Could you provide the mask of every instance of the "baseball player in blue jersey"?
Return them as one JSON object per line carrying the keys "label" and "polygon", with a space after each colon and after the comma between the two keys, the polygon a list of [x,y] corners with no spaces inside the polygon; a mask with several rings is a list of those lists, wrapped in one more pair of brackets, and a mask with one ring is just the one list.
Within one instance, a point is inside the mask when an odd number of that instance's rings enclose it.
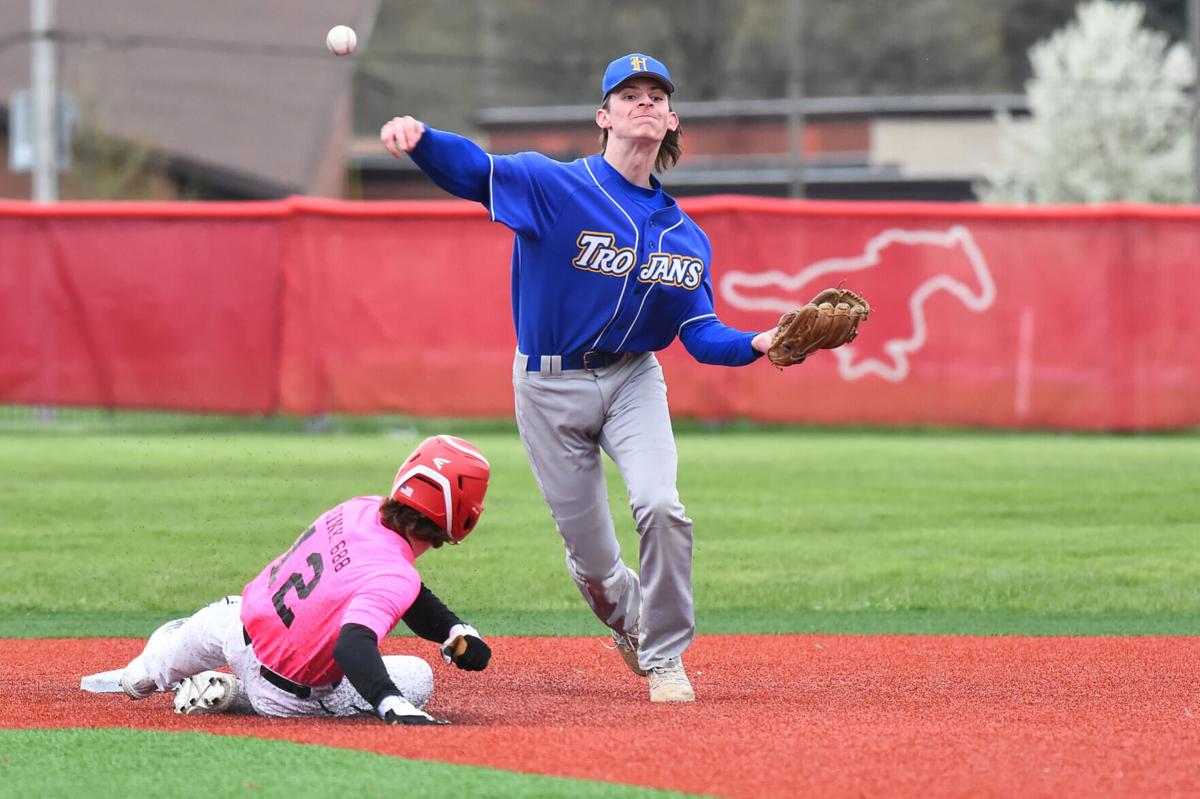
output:
{"label": "baseball player in blue jersey", "polygon": [[[677,457],[662,371],[654,355],[678,337],[692,356],[702,363],[737,366],[753,362],[769,349],[773,332],[744,332],[726,326],[715,316],[709,267],[712,251],[706,235],[663,189],[654,172],[670,168],[679,158],[679,120],[669,101],[675,87],[664,63],[638,52],[613,60],[602,77],[602,104],[594,116],[601,133],[601,153],[564,164],[533,152],[491,156],[462,136],[430,128],[410,116],[395,117],[381,128],[382,144],[395,157],[409,156],[435,183],[455,195],[482,203],[493,218],[516,233],[511,265],[513,315],[518,343],[513,372],[516,418],[531,466],[565,544],[567,568],[593,612],[611,629],[616,646],[631,671],[648,678],[652,702],[690,702],[696,697],[681,660],[695,630],[692,578],[692,520],[686,516],[676,488]],[[640,541],[638,573],[623,564],[608,504],[601,449],[616,463],[625,482]]]}

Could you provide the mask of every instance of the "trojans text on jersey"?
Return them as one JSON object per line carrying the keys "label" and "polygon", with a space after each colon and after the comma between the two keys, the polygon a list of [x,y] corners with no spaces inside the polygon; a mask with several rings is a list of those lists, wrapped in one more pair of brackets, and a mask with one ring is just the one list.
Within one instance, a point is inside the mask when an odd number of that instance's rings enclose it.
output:
{"label": "trojans text on jersey", "polygon": [[[634,268],[637,258],[632,248],[615,247],[615,237],[612,233],[583,231],[576,240],[580,251],[571,262],[576,268],[616,277],[624,277]],[[637,277],[639,281],[679,287],[693,291],[700,285],[703,273],[703,262],[693,257],[662,252],[648,254],[647,262],[639,267]]]}

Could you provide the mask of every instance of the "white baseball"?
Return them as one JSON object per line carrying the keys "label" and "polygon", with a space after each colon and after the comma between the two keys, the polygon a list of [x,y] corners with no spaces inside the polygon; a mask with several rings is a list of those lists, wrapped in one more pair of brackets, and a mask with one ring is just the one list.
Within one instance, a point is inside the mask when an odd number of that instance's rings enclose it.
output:
{"label": "white baseball", "polygon": [[351,28],[344,25],[337,25],[330,29],[326,38],[326,45],[329,51],[339,56],[348,55],[355,50],[357,42],[356,32]]}

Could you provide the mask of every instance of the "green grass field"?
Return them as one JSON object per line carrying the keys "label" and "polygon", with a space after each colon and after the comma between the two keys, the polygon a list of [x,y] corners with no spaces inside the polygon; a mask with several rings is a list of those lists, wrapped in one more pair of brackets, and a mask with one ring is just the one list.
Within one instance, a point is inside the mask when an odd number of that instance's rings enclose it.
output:
{"label": "green grass field", "polygon": [[0,786],[0,796],[75,798],[81,795],[79,786],[87,786],[87,796],[120,797],[201,797],[205,799],[248,797],[344,796],[365,799],[404,797],[488,797],[492,799],[528,799],[532,797],[578,797],[582,799],[665,799],[688,796],[682,793],[431,762],[417,761],[340,749],[299,745],[282,741],[224,737],[198,733],[169,733],[117,729],[106,730],[0,731],[0,785],[17,789],[12,795]]}
{"label": "green grass field", "polygon": [[[1199,435],[1121,436],[908,431],[839,431],[787,428],[707,430],[692,424],[679,432],[681,494],[696,525],[695,580],[700,632],[872,632],[1134,634],[1200,632],[1200,442]],[[1,542],[9,568],[0,590],[0,636],[143,635],[162,619],[185,613],[243,585],[319,513],[344,498],[385,491],[399,462],[423,435],[439,429],[466,435],[487,453],[495,470],[483,522],[463,547],[430,552],[420,563],[425,580],[456,610],[493,634],[598,634],[600,630],[565,573],[561,546],[514,429],[505,424],[421,423],[321,434],[230,426],[69,431],[68,425],[0,432]],[[628,560],[636,562],[636,542],[622,484],[610,470],[610,498]]]}

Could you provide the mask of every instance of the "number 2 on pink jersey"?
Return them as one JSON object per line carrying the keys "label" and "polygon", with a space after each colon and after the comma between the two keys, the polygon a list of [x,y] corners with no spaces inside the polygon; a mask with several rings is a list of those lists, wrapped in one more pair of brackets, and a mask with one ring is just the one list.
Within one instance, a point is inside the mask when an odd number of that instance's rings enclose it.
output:
{"label": "number 2 on pink jersey", "polygon": [[303,600],[307,598],[317,586],[323,573],[323,558],[319,552],[313,552],[307,557],[307,562],[312,569],[313,574],[311,580],[305,584],[303,576],[298,572],[293,572],[273,595],[272,600],[275,609],[285,627],[290,627],[294,621],[295,617],[293,610],[286,605],[285,600],[288,591],[295,587],[298,599]]}

